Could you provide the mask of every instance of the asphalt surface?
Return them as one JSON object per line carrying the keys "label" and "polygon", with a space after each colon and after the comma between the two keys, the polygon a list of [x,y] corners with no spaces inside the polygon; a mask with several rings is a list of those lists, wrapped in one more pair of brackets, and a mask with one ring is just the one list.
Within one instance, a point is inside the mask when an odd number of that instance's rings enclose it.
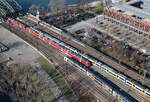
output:
{"label": "asphalt surface", "polygon": [[[0,28],[0,41],[1,41],[10,48],[9,49],[9,50],[5,52],[0,54],[0,62],[4,62],[9,58],[7,57],[11,57],[13,59],[13,63],[26,64],[31,64],[35,69],[41,76],[46,83],[48,83],[49,86],[51,91],[56,98],[58,102],[68,102],[65,98],[65,96],[62,96],[62,94],[61,90],[56,84],[53,80],[47,73],[46,71],[45,73],[45,69],[44,71],[39,64],[38,62],[37,64],[37,57],[38,59],[41,55],[37,52],[38,51],[34,49],[25,42],[20,38],[6,29],[4,28]],[[25,34],[24,32],[23,34]]]}
{"label": "asphalt surface", "polygon": [[12,58],[14,62],[14,63],[25,64],[23,63],[28,63],[30,64],[36,60],[40,55],[36,52],[30,47],[25,43],[24,42],[23,40],[19,38],[15,35],[6,29],[2,27],[0,29],[0,41],[4,44],[9,48],[9,50],[3,53],[0,53],[4,56],[8,57],[8,56]]}

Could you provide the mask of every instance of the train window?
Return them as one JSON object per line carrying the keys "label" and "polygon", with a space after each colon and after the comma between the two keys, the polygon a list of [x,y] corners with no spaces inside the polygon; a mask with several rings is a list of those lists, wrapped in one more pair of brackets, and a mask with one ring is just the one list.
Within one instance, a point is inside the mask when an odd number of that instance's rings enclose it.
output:
{"label": "train window", "polygon": [[77,66],[74,64],[71,65],[76,68]]}
{"label": "train window", "polygon": [[136,89],[139,91],[141,91],[141,90],[137,85]]}
{"label": "train window", "polygon": [[117,75],[113,72],[110,73],[114,76],[115,76]]}
{"label": "train window", "polygon": [[147,94],[150,98],[150,93],[148,92],[146,92],[146,96]]}
{"label": "train window", "polygon": [[110,74],[115,77],[115,74],[114,73],[110,71]]}
{"label": "train window", "polygon": [[103,64],[97,61],[96,65],[98,66],[102,66],[100,65]]}
{"label": "train window", "polygon": [[99,84],[101,83],[95,78],[95,81]]}
{"label": "train window", "polygon": [[120,79],[120,80],[125,81],[121,76]]}
{"label": "train window", "polygon": [[106,65],[102,65],[102,69],[103,67],[105,71],[107,68],[107,66]]}
{"label": "train window", "polygon": [[121,102],[128,102],[126,99],[122,98],[123,101]]}
{"label": "train window", "polygon": [[100,85],[104,84],[96,77],[95,78],[96,83],[97,81]]}
{"label": "train window", "polygon": [[133,84],[127,80],[126,83],[130,86]]}

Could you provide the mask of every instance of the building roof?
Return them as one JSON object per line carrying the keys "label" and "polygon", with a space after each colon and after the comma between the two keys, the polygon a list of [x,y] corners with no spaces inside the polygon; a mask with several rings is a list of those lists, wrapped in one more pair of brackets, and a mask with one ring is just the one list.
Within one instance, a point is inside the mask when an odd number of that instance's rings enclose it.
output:
{"label": "building roof", "polygon": [[129,12],[131,12],[140,17],[145,18],[149,18],[150,20],[150,13],[147,12],[137,8],[127,5],[123,4],[115,3],[116,4],[112,4],[112,6],[119,8],[124,11]]}
{"label": "building roof", "polygon": [[143,19],[143,21],[150,23],[150,19],[146,18],[147,19]]}
{"label": "building roof", "polygon": [[120,10],[120,8],[114,7],[114,6],[110,8],[113,9],[117,11],[118,10]]}
{"label": "building roof", "polygon": [[125,14],[131,16],[135,14],[132,12],[127,11],[122,14]]}

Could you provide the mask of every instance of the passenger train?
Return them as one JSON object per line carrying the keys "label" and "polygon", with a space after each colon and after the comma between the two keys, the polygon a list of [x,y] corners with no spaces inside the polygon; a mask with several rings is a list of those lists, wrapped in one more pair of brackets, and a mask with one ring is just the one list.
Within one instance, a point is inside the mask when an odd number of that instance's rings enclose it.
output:
{"label": "passenger train", "polygon": [[111,81],[107,79],[103,76],[87,67],[83,64],[74,59],[70,57],[64,57],[64,60],[70,64],[74,66],[74,68],[78,69],[79,70],[88,76],[93,80],[102,88],[108,92],[112,95],[116,97],[117,98],[119,102],[138,102],[138,100],[137,100],[124,91],[119,87],[111,82]]}
{"label": "passenger train", "polygon": [[64,42],[54,37],[49,34],[45,33],[43,33],[43,31],[38,30],[32,27],[28,26],[27,25],[22,23],[21,21],[10,18],[7,18],[7,20],[13,23],[23,29],[38,37],[43,40],[47,42],[58,49],[63,52],[67,55],[74,58],[80,62],[81,62],[86,66],[88,67],[92,65],[96,66],[101,69],[105,72],[119,80],[125,83],[125,85],[127,85],[131,87],[141,93],[150,97],[150,92],[149,88],[146,87],[130,78],[126,75],[118,71],[114,68],[99,60],[95,58],[94,57],[84,53],[84,52]]}
{"label": "passenger train", "polygon": [[91,64],[91,62],[87,59],[76,53],[81,53],[81,51],[76,48],[72,47],[72,46],[67,44],[60,40],[48,34],[44,33],[39,30],[36,29],[32,27],[27,26],[29,25],[24,24],[18,20],[15,20],[11,18],[7,18],[7,19],[21,28],[31,33],[36,36],[52,45],[61,51],[70,56],[71,56],[79,61],[80,61],[86,65],[86,66],[90,66]]}

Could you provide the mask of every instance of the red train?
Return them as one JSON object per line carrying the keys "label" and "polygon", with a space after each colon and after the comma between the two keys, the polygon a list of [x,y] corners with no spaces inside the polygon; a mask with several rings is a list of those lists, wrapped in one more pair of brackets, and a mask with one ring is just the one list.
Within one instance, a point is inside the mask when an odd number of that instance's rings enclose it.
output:
{"label": "red train", "polygon": [[85,65],[87,66],[91,66],[91,62],[85,58],[81,56],[81,52],[79,55],[78,51],[79,50],[75,48],[56,38],[51,36],[51,35],[44,33],[42,33],[42,32],[31,27],[26,25],[27,24],[23,24],[22,22],[15,20],[11,18],[9,18],[7,17],[6,19],[11,22],[23,29],[38,37],[43,40],[47,42],[53,46],[60,50],[66,54],[76,59],[81,62]]}

